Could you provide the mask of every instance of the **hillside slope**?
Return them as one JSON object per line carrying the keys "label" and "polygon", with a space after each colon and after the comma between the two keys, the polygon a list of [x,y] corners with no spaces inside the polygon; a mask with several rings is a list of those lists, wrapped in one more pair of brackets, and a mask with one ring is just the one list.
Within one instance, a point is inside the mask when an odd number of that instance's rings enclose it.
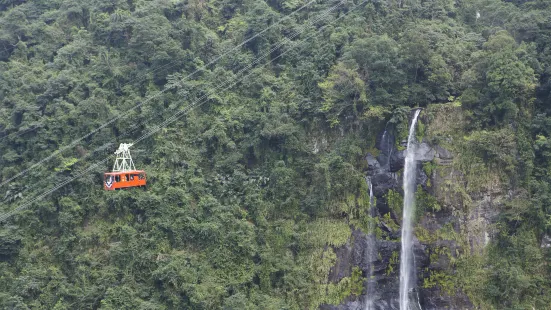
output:
{"label": "hillside slope", "polygon": [[[551,307],[550,253],[551,217],[551,119],[548,115],[551,97],[551,5],[550,1],[505,2],[496,0],[403,2],[269,0],[39,1],[7,0],[0,5],[0,213],[16,211],[0,226],[0,307],[9,309],[312,309],[334,305],[347,307],[362,299],[367,275],[361,264],[344,262],[343,249],[354,244],[374,221],[389,250],[399,241],[401,188],[384,185],[377,194],[377,214],[372,218],[366,175],[373,176],[368,155],[375,157],[389,149],[380,145],[382,132],[390,133],[385,143],[397,154],[403,149],[412,107],[424,107],[416,138],[453,154],[446,163],[426,160],[422,169],[434,184],[421,183],[416,197],[423,202],[415,235],[429,250],[429,263],[418,281],[424,291],[443,292],[452,298],[437,301],[439,305],[494,309],[546,309]],[[107,192],[102,189],[102,173],[112,168],[109,157],[118,145],[139,139],[132,148],[136,167],[148,172],[148,189]],[[476,218],[472,212],[488,194],[500,202],[486,205],[493,215],[485,242],[469,244]],[[395,278],[396,254],[392,250],[379,252],[385,275]],[[430,224],[430,219],[448,218],[450,225]],[[430,293],[422,295],[422,307],[431,305]],[[175,115],[181,116],[160,129],[157,125]],[[396,178],[400,178],[400,158],[396,158]]]}

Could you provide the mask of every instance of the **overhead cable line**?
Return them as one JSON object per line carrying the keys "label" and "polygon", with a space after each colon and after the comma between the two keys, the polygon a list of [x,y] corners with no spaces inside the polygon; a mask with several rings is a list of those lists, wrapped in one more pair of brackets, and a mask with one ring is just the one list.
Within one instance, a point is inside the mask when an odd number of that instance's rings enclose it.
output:
{"label": "overhead cable line", "polygon": [[[24,203],[15,209],[0,215],[0,222],[3,222],[17,213],[27,208],[37,201],[45,197],[75,180],[75,179],[79,178],[113,158],[115,156],[111,155],[87,168],[73,177],[42,193],[30,200]],[[204,104],[208,99],[206,94],[200,98],[207,98],[201,102],[196,101],[155,127],[147,133],[132,142],[134,144],[138,143],[156,133],[161,129],[169,125],[193,109]],[[283,56],[297,45],[306,41],[315,36],[313,35],[297,42],[290,42],[293,43],[291,47],[268,62],[259,68],[263,67],[271,63],[277,59]],[[370,0],[366,0],[356,5],[346,13],[344,13],[340,16],[326,25],[321,27],[316,33],[320,32],[328,26],[348,15],[351,11],[364,4]],[[249,77],[253,72],[250,73],[221,90],[222,91],[227,90],[236,85],[247,77]],[[343,1],[340,2],[342,5]],[[218,86],[215,90],[219,88]]]}
{"label": "overhead cable line", "polygon": [[[344,0],[341,0],[334,6],[328,9],[318,16],[313,18],[306,23],[298,27],[298,30],[296,30],[288,37],[286,37],[278,42],[277,42],[275,46],[261,56],[256,58],[253,62],[236,73],[236,77],[237,76],[257,64],[263,59],[271,55],[275,51],[288,42],[306,30],[306,28],[311,26],[323,19],[328,14],[335,10],[345,2]],[[122,136],[126,136],[127,134],[132,133],[134,128],[136,128],[145,123],[146,122],[140,122],[133,125],[125,131]],[[106,148],[114,142],[110,141],[96,148],[92,153],[98,150],[102,150]],[[21,193],[31,190],[37,187],[41,187],[39,183],[35,183],[31,188],[24,189]],[[88,156],[87,154],[83,157],[78,159],[74,164],[80,161]],[[150,119],[162,113],[162,109],[159,113],[149,118]],[[217,86],[211,93],[212,93],[222,86]],[[50,179],[55,176],[55,174],[45,178]],[[209,95],[206,95],[198,99],[199,101]],[[190,76],[187,76],[182,79],[182,81],[186,80]],[[175,83],[171,88],[175,87],[177,85]]]}
{"label": "overhead cable line", "polygon": [[[159,92],[136,105],[111,119],[100,126],[81,137],[74,140],[69,144],[63,147],[46,157],[20,172],[0,183],[0,187],[5,185],[21,176],[26,174],[29,171],[41,165],[66,150],[75,146],[81,141],[91,136],[111,124],[127,115],[127,113],[136,109],[156,98],[175,87],[175,85],[167,87]],[[293,15],[316,1],[317,0],[312,0],[268,27],[221,55],[193,72],[184,78],[187,79],[199,72],[206,70],[207,67],[215,63],[219,60],[232,52],[237,50],[252,40],[279,24]],[[129,82],[123,85],[129,84]]]}
{"label": "overhead cable line", "polygon": [[[224,57],[231,52],[241,47],[262,34],[274,27],[278,25],[285,20],[289,18],[300,11],[309,6],[317,0],[313,0],[305,4],[268,27],[264,29],[260,32],[251,37],[240,44],[225,52],[208,63],[195,71],[188,76],[189,77],[199,72],[204,71],[205,68],[215,63],[219,60]],[[154,69],[142,74],[123,84],[118,88],[121,88],[133,82],[139,82],[149,74],[151,74],[177,63],[177,61],[171,61],[166,64],[160,66]],[[41,126],[36,126],[32,128],[24,130],[23,132],[14,132],[0,138],[0,142],[12,135],[15,137],[17,137],[24,134],[39,128]],[[4,182],[0,183],[0,187],[1,186],[12,180],[7,180]],[[87,136],[79,138],[79,140],[85,139]],[[151,53],[149,56],[153,55],[155,53]],[[7,52],[6,48],[3,50]]]}

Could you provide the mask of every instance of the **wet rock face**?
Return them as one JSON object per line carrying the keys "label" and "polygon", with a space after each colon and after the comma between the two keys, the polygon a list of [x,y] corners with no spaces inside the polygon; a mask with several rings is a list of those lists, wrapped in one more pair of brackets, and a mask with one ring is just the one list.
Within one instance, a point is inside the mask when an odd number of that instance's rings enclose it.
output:
{"label": "wet rock face", "polygon": [[374,196],[378,197],[383,197],[386,192],[391,189],[396,189],[400,187],[399,185],[400,183],[397,174],[388,172],[380,172],[370,177],[370,179],[373,185]]}
{"label": "wet rock face", "polygon": [[441,291],[436,288],[432,289],[425,289],[421,290],[420,295],[420,299],[424,301],[423,310],[440,310],[444,309],[451,310],[459,310],[474,309],[474,307],[465,295],[449,296],[443,296]]}
{"label": "wet rock face", "polygon": [[[437,151],[427,143],[421,143],[416,146],[415,152],[415,157],[418,162],[426,162],[431,161],[436,157]],[[403,169],[405,162],[406,150],[399,151],[395,150],[390,156],[390,172],[396,172]]]}
{"label": "wet rock face", "polygon": [[[344,277],[350,276],[353,267],[357,266],[361,268],[364,276],[369,279],[371,268],[373,273],[370,283],[374,283],[374,290],[370,291],[374,310],[399,310],[399,281],[400,231],[393,231],[390,225],[381,220],[378,225],[388,240],[375,240],[373,236],[369,236],[358,230],[354,230],[350,242],[344,246],[336,249],[337,262],[330,272],[330,280],[336,283]],[[466,296],[460,294],[456,296],[448,296],[437,286],[429,288],[423,288],[423,281],[430,276],[430,271],[443,271],[450,268],[450,257],[440,257],[431,261],[430,255],[435,252],[437,247],[444,246],[454,252],[457,247],[454,242],[441,240],[434,244],[426,244],[414,238],[413,248],[416,274],[417,289],[411,294],[418,297],[419,301],[414,303],[424,310],[449,309],[474,309]],[[377,157],[369,154],[365,157],[368,165],[367,175],[373,187],[373,193],[376,198],[376,209],[380,217],[388,213],[392,213],[385,199],[385,195],[390,189],[403,194],[401,171],[404,165],[405,157],[405,151],[398,151],[395,146],[393,136],[386,132],[379,136],[376,146],[380,151]],[[434,186],[435,182],[445,181],[431,176],[427,176],[422,167],[422,162],[434,161],[445,164],[452,161],[452,153],[438,146],[432,146],[426,143],[420,143],[416,149],[417,169],[417,184],[432,193],[439,190],[438,184]],[[458,226],[458,221],[451,216],[451,212],[441,211],[428,218],[424,218],[419,222],[421,227],[431,232],[438,230],[447,225]],[[367,302],[367,283],[365,283],[363,295],[349,298],[342,305],[323,305],[319,309],[330,310],[365,310]],[[368,247],[375,245],[375,251],[368,252]],[[400,225],[401,219],[394,219],[394,224]]]}
{"label": "wet rock face", "polygon": [[[399,282],[398,265],[392,261],[393,257],[399,256],[400,243],[395,241],[381,240],[376,240],[370,237],[358,230],[354,230],[352,234],[351,243],[337,249],[336,252],[338,258],[338,262],[330,272],[329,279],[334,282],[338,282],[343,278],[350,275],[353,267],[357,266],[361,268],[363,275],[367,278],[370,273],[370,269],[373,268],[373,274],[372,283],[376,283],[376,288],[372,298],[373,302],[374,310],[399,310],[398,292]],[[332,310],[364,310],[366,303],[366,296],[364,295],[354,300],[352,300],[340,305],[323,305],[319,309]],[[374,245],[377,250],[370,253],[368,247],[373,246],[372,242],[377,243]],[[394,267],[389,268],[389,264]]]}
{"label": "wet rock face", "polygon": [[444,159],[453,159],[453,155],[447,150],[435,144],[434,149],[436,153],[435,155],[437,158]]}
{"label": "wet rock face", "polygon": [[[355,266],[359,267],[364,271],[368,272],[367,268],[373,265],[375,272],[384,272],[389,262],[386,257],[390,258],[392,256],[392,252],[399,251],[400,244],[397,242],[382,240],[374,240],[359,230],[354,230],[352,233],[352,242],[336,249],[337,258],[338,257],[343,259],[344,264],[338,264],[333,267],[330,272],[329,279],[334,282],[338,282],[345,277],[350,276],[352,268]],[[376,246],[379,251],[368,255],[368,244],[371,242],[377,242]]]}
{"label": "wet rock face", "polygon": [[418,144],[415,151],[415,159],[421,162],[426,162],[431,161],[435,158],[436,152],[435,148],[434,148],[428,144],[423,142],[423,143]]}
{"label": "wet rock face", "polygon": [[375,173],[381,169],[381,166],[378,160],[373,155],[369,154],[366,156],[366,160],[368,165],[368,174],[371,173]]}
{"label": "wet rock face", "polygon": [[390,163],[389,172],[396,172],[404,168],[405,160],[405,151],[396,151],[391,155],[390,159]]}

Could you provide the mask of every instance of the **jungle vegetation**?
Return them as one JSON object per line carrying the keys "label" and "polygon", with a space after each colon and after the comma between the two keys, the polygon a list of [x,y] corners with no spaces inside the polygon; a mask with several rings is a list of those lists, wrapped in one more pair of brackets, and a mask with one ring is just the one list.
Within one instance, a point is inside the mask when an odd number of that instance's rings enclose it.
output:
{"label": "jungle vegetation", "polygon": [[[551,252],[539,245],[551,230],[551,0],[499,0],[315,1],[295,13],[308,0],[0,0],[0,212],[5,213],[29,204],[0,225],[0,308],[9,309],[315,309],[322,303],[336,304],[362,291],[362,274],[357,270],[336,284],[329,280],[329,271],[336,261],[335,247],[345,244],[350,236],[350,225],[361,225],[368,200],[364,176],[366,151],[373,151],[377,134],[388,124],[400,136],[407,127],[410,108],[448,104],[462,110],[464,137],[456,143],[464,157],[462,168],[466,176],[495,171],[498,185],[508,189],[512,197],[499,211],[498,232],[482,255],[461,260],[458,271],[430,284],[443,285],[451,280],[477,304],[492,309],[548,309],[551,305]],[[113,161],[98,162],[110,155],[120,143],[133,141],[184,109],[187,113],[132,148],[137,168],[148,171],[148,189],[107,192],[102,189],[102,173],[109,170]],[[465,186],[471,193],[486,189],[474,176]],[[39,195],[72,178],[77,179],[44,197]],[[92,131],[122,113],[120,118],[88,136]],[[428,211],[440,210],[433,198],[423,197],[434,204]],[[432,143],[447,142],[432,134]]]}

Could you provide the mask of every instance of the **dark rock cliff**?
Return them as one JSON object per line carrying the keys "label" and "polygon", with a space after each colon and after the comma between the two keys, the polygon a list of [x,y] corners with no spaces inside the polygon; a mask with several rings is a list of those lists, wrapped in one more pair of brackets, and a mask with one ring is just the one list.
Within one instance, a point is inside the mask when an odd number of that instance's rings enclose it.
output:
{"label": "dark rock cliff", "polygon": [[[454,268],[449,261],[463,249],[452,237],[439,237],[437,232],[449,229],[452,235],[461,230],[460,226],[464,227],[471,252],[483,248],[491,234],[491,224],[496,216],[493,206],[492,195],[481,194],[477,197],[459,197],[457,193],[448,189],[451,183],[461,184],[461,175],[452,168],[453,154],[447,150],[437,145],[419,143],[416,148],[417,170],[417,184],[422,186],[423,191],[438,199],[442,208],[420,216],[416,226],[426,232],[427,237],[414,236],[414,255],[417,284],[412,297],[419,300],[416,306],[426,310],[447,309],[473,309],[472,304],[462,292],[447,292],[438,284],[424,283],[435,272],[448,272]],[[371,238],[359,229],[353,229],[352,237],[346,245],[335,249],[338,259],[329,276],[331,281],[336,282],[349,275],[354,266],[360,267],[366,279],[371,282],[374,288],[369,294],[372,301],[371,310],[386,310],[399,309],[399,270],[400,232],[388,226],[400,225],[401,221],[400,215],[389,205],[385,196],[391,190],[403,194],[401,171],[404,165],[405,153],[396,149],[393,135],[388,132],[380,134],[376,147],[379,151],[378,155],[367,154],[366,159],[368,166],[366,174],[373,187],[373,194],[376,198],[376,214],[381,219],[388,213],[394,224],[380,220],[378,228],[386,234],[384,238]],[[323,305],[319,309],[330,310],[346,310],[367,309],[367,293],[364,285],[364,295],[351,297],[340,305]],[[473,208],[464,216],[458,217],[456,212],[464,203],[463,199],[473,199],[469,203]],[[438,173],[432,171],[428,176],[422,162],[428,162],[441,168]],[[369,246],[375,246],[375,250],[369,255]],[[373,275],[370,279],[370,269]]]}

